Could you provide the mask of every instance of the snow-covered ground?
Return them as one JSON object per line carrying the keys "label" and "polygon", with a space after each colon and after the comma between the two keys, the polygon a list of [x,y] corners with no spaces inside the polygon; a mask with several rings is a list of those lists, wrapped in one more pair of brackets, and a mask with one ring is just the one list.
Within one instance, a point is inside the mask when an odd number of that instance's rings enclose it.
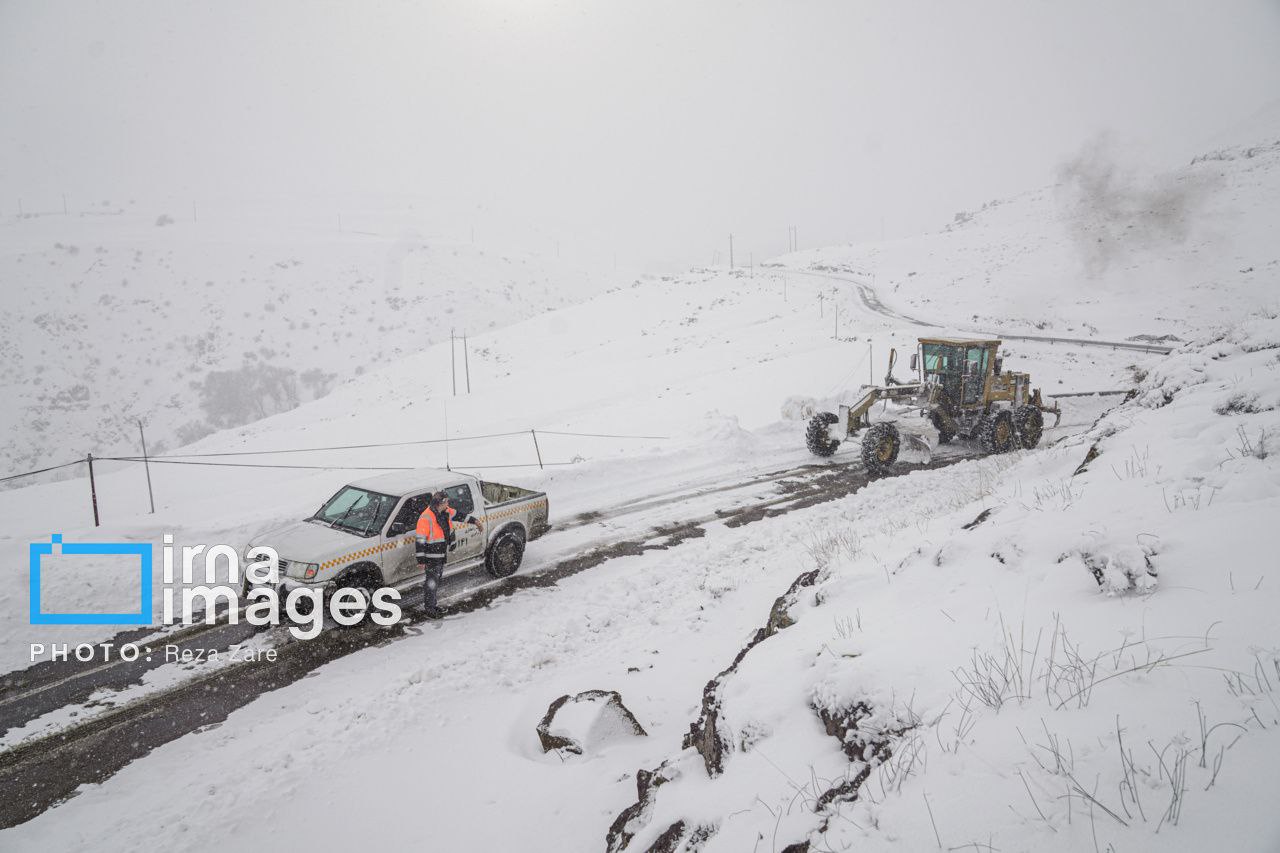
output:
{"label": "snow-covered ground", "polygon": [[[671,750],[661,773],[671,778],[627,829],[636,835],[627,849],[642,850],[676,822],[715,830],[705,850],[775,849],[806,838],[815,850],[957,848],[1051,850],[1099,849],[1276,850],[1280,825],[1272,811],[1280,752],[1280,648],[1273,614],[1279,600],[1268,527],[1280,495],[1277,459],[1280,321],[1273,317],[1209,337],[1153,368],[1133,400],[1112,411],[1085,435],[1035,454],[984,460],[880,482],[839,505],[813,511],[823,520],[801,569],[818,569],[810,584],[786,599],[791,625],[752,649],[701,711],[714,710],[718,776],[709,779],[712,748]],[[859,792],[840,789],[867,769],[869,775]],[[1241,389],[1242,376],[1251,376],[1257,393]],[[1098,454],[1079,471],[1091,446]]]}
{"label": "snow-covered ground", "polygon": [[[1135,399],[1112,412],[1086,435],[1051,448],[884,480],[845,500],[744,527],[716,529],[673,550],[617,559],[567,581],[425,629],[418,636],[355,654],[252,704],[218,728],[179,740],[6,836],[15,849],[73,846],[109,836],[120,850],[145,844],[159,833],[176,849],[208,849],[227,831],[265,846],[378,843],[484,849],[509,843],[517,826],[522,849],[601,849],[609,822],[635,799],[633,773],[668,761],[673,780],[658,788],[629,849],[644,849],[671,824],[716,828],[704,850],[778,849],[827,827],[812,849],[926,849],[939,837],[945,847],[976,843],[1007,849],[1079,849],[1098,836],[1100,849],[1202,849],[1216,840],[1238,850],[1272,850],[1280,830],[1268,807],[1276,783],[1279,665],[1267,523],[1277,509],[1277,458],[1260,449],[1279,438],[1274,410],[1280,326],[1272,319],[1179,354],[1151,371]],[[594,688],[618,690],[649,735],[578,758],[541,753],[533,727],[556,696]],[[818,576],[789,603],[790,625],[752,649],[718,693],[718,730],[725,742],[722,774],[709,777],[702,756],[679,741],[700,710],[704,683],[731,662],[797,575],[816,569]],[[885,744],[892,757],[875,766],[858,802],[814,809],[827,791],[862,769],[822,727],[821,709],[857,721],[856,737]],[[1240,402],[1237,376],[1250,373],[1270,383],[1269,395]],[[1100,452],[1085,472],[1072,476],[1095,441]],[[362,817],[334,823],[315,816],[338,810]]]}
{"label": "snow-covered ground", "polygon": [[[813,849],[1118,849],[1277,849],[1280,824],[1268,808],[1278,784],[1280,651],[1273,615],[1280,594],[1266,526],[1280,508],[1276,290],[1277,164],[1275,139],[1242,140],[1253,153],[1194,165],[1217,172],[1185,238],[1124,242],[1121,261],[1089,274],[1070,253],[1075,226],[1048,190],[997,206],[947,232],[910,242],[796,253],[753,271],[708,270],[637,283],[473,338],[472,395],[450,396],[447,342],[383,364],[309,404],[182,447],[188,454],[458,438],[446,450],[453,466],[535,466],[531,435],[462,442],[459,437],[537,428],[543,458],[566,466],[496,468],[492,476],[547,490],[554,519],[711,483],[731,483],[806,460],[799,422],[782,418],[789,397],[838,397],[883,374],[889,345],[908,350],[922,328],[868,310],[853,284],[799,274],[829,269],[872,284],[886,306],[957,331],[994,326],[1104,339],[1146,334],[1198,339],[1168,357],[1090,347],[1014,342],[1005,363],[1028,371],[1047,394],[1138,385],[1139,394],[1093,424],[1097,408],[1068,408],[1063,430],[1044,448],[881,480],[849,497],[738,527],[710,524],[704,537],[624,558],[336,661],[232,714],[222,725],[172,742],[34,820],[0,834],[5,849],[61,849],[109,839],[112,848],[212,849],[232,834],[254,848],[383,844],[461,849],[603,849],[614,818],[637,801],[636,770],[664,769],[612,838],[614,848],[645,850],[665,833],[670,849],[777,850],[807,839]],[[312,509],[355,471],[152,465],[158,512],[147,514],[144,473],[134,463],[103,463],[97,481],[105,526],[94,532],[83,478],[0,492],[4,564],[25,567],[26,543],[57,531],[75,539],[239,542]],[[553,699],[589,689],[617,690],[648,734],[575,757],[541,751],[534,728]],[[24,570],[0,591],[5,672],[25,665],[27,642],[103,637],[105,631],[27,626]],[[348,466],[443,465],[446,447],[432,444],[222,459],[255,463]],[[531,568],[612,532],[606,523],[548,536],[528,550]],[[1229,245],[1192,237],[1228,207],[1236,212]],[[107,592],[63,578],[50,594],[87,601]],[[767,624],[771,629],[711,691],[703,690]],[[634,523],[644,525],[694,510],[681,505]],[[553,432],[669,437],[604,438]]]}

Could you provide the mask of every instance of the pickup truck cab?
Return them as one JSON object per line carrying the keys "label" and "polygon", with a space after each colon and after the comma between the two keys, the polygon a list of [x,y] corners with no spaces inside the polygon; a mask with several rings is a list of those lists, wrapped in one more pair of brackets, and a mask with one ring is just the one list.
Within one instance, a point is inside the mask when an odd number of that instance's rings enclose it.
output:
{"label": "pickup truck cab", "polygon": [[421,577],[415,558],[415,525],[433,491],[446,492],[459,520],[473,514],[483,527],[454,522],[455,538],[448,551],[445,574],[449,575],[482,565],[492,577],[499,578],[513,574],[521,564],[526,543],[540,536],[548,527],[548,500],[545,493],[481,480],[465,474],[437,469],[418,469],[366,478],[341,487],[314,515],[257,537],[246,548],[269,545],[278,552],[282,596],[297,588],[322,589],[326,599],[340,588],[356,589],[371,600],[373,592],[384,586],[401,586]]}

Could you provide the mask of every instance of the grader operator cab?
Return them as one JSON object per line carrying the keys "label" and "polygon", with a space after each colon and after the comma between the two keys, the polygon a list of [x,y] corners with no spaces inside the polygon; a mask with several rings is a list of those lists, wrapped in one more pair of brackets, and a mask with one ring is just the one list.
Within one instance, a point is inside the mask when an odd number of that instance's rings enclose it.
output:
{"label": "grader operator cab", "polygon": [[[928,420],[936,430],[939,443],[948,443],[958,437],[978,443],[986,453],[1001,453],[1017,448],[1034,448],[1042,438],[1045,412],[1055,414],[1055,426],[1060,418],[1060,409],[1044,405],[1039,389],[1032,389],[1029,374],[1002,370],[999,340],[976,340],[957,338],[921,338],[910,363],[919,380],[913,383],[898,382],[893,375],[897,351],[890,350],[889,368],[883,386],[865,388],[862,397],[851,405],[840,405],[839,413],[823,412],[812,417],[806,432],[806,445],[817,456],[831,456],[843,440],[861,433],[861,457],[870,473],[885,473],[897,459],[903,431],[912,440],[928,445],[904,418],[914,415]],[[872,423],[871,412],[876,403],[883,403],[883,418]]]}

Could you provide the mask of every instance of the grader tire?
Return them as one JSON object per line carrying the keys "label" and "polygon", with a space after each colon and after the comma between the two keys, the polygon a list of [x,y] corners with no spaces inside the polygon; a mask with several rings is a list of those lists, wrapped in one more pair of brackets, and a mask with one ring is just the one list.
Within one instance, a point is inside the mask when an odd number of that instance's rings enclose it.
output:
{"label": "grader tire", "polygon": [[1040,409],[1032,405],[1025,405],[1020,407],[1014,412],[1013,419],[1018,445],[1024,449],[1031,449],[1037,446],[1043,434],[1044,424],[1043,414]]}
{"label": "grader tire", "polygon": [[809,422],[805,436],[806,446],[813,454],[823,457],[831,457],[841,442],[830,439],[828,427],[838,422],[838,415],[828,412],[822,412],[813,416]]}
{"label": "grader tire", "polygon": [[896,426],[891,423],[879,423],[871,426],[863,436],[861,447],[861,456],[866,470],[873,475],[881,475],[887,473],[892,467],[897,458],[900,445],[900,437]]}
{"label": "grader tire", "polygon": [[945,417],[940,411],[929,411],[929,418],[930,421],[938,433],[939,444],[949,444],[955,437],[957,432],[947,426]]}
{"label": "grader tire", "polygon": [[1006,409],[987,416],[980,427],[978,433],[979,444],[986,453],[991,454],[1008,452],[1016,446],[1016,435],[1012,416]]}

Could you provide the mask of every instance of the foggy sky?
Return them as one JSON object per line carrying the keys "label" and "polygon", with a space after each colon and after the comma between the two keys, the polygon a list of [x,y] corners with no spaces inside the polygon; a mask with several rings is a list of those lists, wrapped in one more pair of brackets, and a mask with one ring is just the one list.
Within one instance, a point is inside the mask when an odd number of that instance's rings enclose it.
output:
{"label": "foggy sky", "polygon": [[802,247],[939,228],[955,211],[1051,182],[1058,164],[1105,130],[1130,154],[1160,168],[1185,161],[1207,141],[1280,95],[1280,2],[1223,2],[809,2],[456,0],[452,2],[0,2],[0,216],[27,210],[121,198],[341,208],[358,204],[412,203],[425,227],[535,248],[617,257],[630,266],[668,267],[708,262],[733,231],[743,260],[784,251],[788,225],[797,224]]}

